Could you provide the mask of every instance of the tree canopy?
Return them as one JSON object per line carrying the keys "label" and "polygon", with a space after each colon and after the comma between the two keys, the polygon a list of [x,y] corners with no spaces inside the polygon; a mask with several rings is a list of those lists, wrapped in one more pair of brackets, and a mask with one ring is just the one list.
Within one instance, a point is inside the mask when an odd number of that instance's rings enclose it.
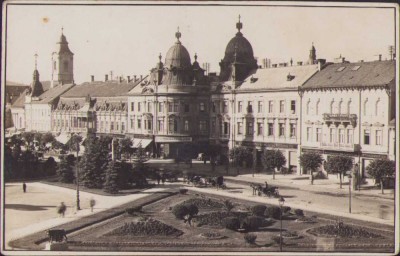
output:
{"label": "tree canopy", "polygon": [[262,157],[262,163],[264,168],[268,171],[273,171],[275,177],[275,169],[281,169],[286,163],[286,159],[282,152],[280,150],[276,150],[272,149],[273,150],[264,150]]}
{"label": "tree canopy", "polygon": [[311,184],[313,184],[313,172],[317,170],[321,165],[323,161],[321,154],[320,154],[312,152],[308,153],[305,153],[300,156],[300,165],[306,170],[310,170],[311,174]]}
{"label": "tree canopy", "polygon": [[328,157],[328,160],[325,165],[325,168],[328,172],[333,173],[338,173],[340,177],[340,188],[342,188],[342,178],[346,173],[347,172],[351,170],[353,166],[353,158],[348,156],[340,155],[336,155],[338,156],[332,156]]}

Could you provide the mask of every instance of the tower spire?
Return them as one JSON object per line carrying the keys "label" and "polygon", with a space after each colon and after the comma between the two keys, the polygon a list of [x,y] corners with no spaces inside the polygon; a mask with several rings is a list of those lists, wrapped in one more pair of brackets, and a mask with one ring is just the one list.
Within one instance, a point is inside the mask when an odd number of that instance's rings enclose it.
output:
{"label": "tower spire", "polygon": [[177,28],[177,32],[175,34],[176,39],[177,37],[177,42],[181,42],[180,41],[179,39],[181,38],[181,33],[179,31],[179,25]]}
{"label": "tower spire", "polygon": [[37,60],[38,54],[36,53],[34,54],[35,60],[35,70],[37,70]]}
{"label": "tower spire", "polygon": [[238,18],[238,22],[236,24],[236,28],[237,28],[239,33],[240,33],[240,29],[241,30],[243,26],[240,20],[241,16],[239,14]]}

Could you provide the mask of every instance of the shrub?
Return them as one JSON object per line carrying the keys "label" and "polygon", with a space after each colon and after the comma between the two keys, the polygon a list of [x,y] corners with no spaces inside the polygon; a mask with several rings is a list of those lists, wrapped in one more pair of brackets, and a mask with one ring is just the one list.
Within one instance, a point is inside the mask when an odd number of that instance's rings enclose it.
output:
{"label": "shrub", "polygon": [[[281,240],[280,236],[276,236],[272,237],[272,239],[276,244],[280,244],[280,238]],[[282,236],[282,245],[284,242],[284,240]]]}
{"label": "shrub", "polygon": [[179,204],[175,206],[174,206],[172,210],[172,212],[177,219],[185,219],[183,218],[187,215],[193,216],[197,214],[198,212],[199,211],[197,206],[193,204]]}
{"label": "shrub", "polygon": [[260,205],[256,205],[252,207],[251,206],[251,211],[254,216],[264,216],[265,212],[267,208],[265,205],[258,204]]}
{"label": "shrub", "polygon": [[297,209],[294,211],[297,216],[304,216],[304,214],[303,210],[299,209]]}
{"label": "shrub", "polygon": [[188,191],[188,189],[180,189],[179,192],[181,194],[186,194]]}
{"label": "shrub", "polygon": [[271,207],[267,207],[266,212],[266,216],[272,218],[276,219],[280,219],[281,214],[281,210],[280,207],[276,206],[269,206]]}
{"label": "shrub", "polygon": [[285,213],[289,213],[291,211],[291,207],[287,206],[283,206],[282,208],[282,212]]}
{"label": "shrub", "polygon": [[236,231],[236,230],[240,228],[240,222],[238,218],[236,217],[228,217],[224,219],[224,222],[225,228]]}
{"label": "shrub", "polygon": [[130,215],[134,215],[136,212],[140,212],[142,210],[142,206],[136,206],[138,207],[133,207],[125,209],[125,212]]}
{"label": "shrub", "polygon": [[258,230],[259,227],[262,227],[264,220],[264,218],[257,216],[250,216],[245,218],[242,224],[242,228],[246,231],[254,231]]}
{"label": "shrub", "polygon": [[123,235],[140,236],[178,236],[184,233],[180,230],[176,229],[157,220],[149,218],[149,219],[140,220],[139,222],[134,222],[126,223],[122,226],[111,231],[111,232],[104,234],[107,236],[112,236],[114,235],[119,236]]}
{"label": "shrub", "polygon": [[229,200],[225,200],[224,203],[225,209],[229,212],[236,206]]}
{"label": "shrub", "polygon": [[244,235],[244,239],[246,243],[250,244],[254,244],[256,240],[257,236],[257,235],[249,233],[248,233]]}

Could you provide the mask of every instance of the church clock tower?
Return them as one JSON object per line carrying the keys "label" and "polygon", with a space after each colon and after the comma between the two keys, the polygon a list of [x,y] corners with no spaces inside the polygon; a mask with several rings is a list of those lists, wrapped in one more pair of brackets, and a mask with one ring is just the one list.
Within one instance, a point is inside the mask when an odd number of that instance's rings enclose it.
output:
{"label": "church clock tower", "polygon": [[60,39],[57,43],[59,46],[58,52],[53,52],[52,57],[52,81],[51,86],[53,87],[58,85],[67,84],[73,83],[74,79],[73,78],[73,54],[69,48],[68,43],[62,29],[62,31]]}

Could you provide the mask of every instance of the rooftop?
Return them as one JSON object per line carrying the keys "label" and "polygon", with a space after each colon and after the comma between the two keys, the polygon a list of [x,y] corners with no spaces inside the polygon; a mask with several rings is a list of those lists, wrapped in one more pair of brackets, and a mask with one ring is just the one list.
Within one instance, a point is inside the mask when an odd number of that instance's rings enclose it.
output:
{"label": "rooftop", "polygon": [[395,78],[395,61],[387,61],[360,62],[354,63],[337,63],[326,66],[325,68],[316,74],[304,84],[303,88],[327,88],[350,87],[373,86],[380,86],[390,84]]}
{"label": "rooftop", "polygon": [[63,85],[59,85],[46,91],[39,96],[39,101],[32,101],[32,104],[37,104],[50,103],[55,99],[61,95],[65,92],[74,87],[74,84],[67,84]]}
{"label": "rooftop", "polygon": [[125,81],[120,82],[114,81],[110,81],[104,82],[97,81],[93,82],[86,82],[82,84],[76,86],[61,96],[64,98],[71,97],[69,98],[78,97],[85,97],[89,95],[92,97],[109,97],[122,96],[129,92],[132,88],[136,86],[139,82],[132,82],[128,83]]}

